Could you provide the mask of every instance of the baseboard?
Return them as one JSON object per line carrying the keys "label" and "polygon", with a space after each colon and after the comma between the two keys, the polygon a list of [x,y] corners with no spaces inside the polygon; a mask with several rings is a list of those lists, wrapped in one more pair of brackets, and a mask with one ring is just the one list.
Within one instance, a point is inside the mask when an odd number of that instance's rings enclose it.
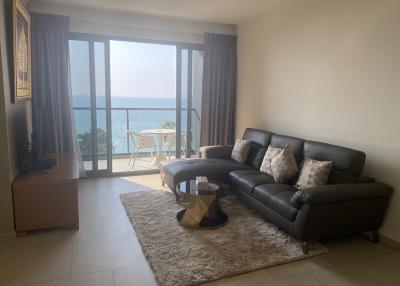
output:
{"label": "baseboard", "polygon": [[14,232],[10,232],[8,233],[0,233],[0,241],[8,240],[16,238],[16,233]]}
{"label": "baseboard", "polygon": [[379,240],[384,243],[396,249],[400,249],[400,242],[396,241],[381,234],[379,234]]}

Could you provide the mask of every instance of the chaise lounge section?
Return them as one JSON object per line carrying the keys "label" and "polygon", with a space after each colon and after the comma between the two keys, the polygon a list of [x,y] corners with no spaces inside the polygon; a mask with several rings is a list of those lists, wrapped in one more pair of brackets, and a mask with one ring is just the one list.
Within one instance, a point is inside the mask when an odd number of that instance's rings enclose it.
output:
{"label": "chaise lounge section", "polygon": [[[263,130],[248,128],[244,132],[243,139],[252,140],[251,152],[245,164],[240,164],[230,158],[233,146],[207,146],[200,149],[201,159],[177,160],[163,163],[160,171],[162,182],[166,184],[174,191],[178,183],[185,180],[193,179],[197,176],[206,176],[211,180],[229,184],[240,198],[255,209],[269,221],[273,223],[303,243],[303,251],[308,254],[309,246],[308,241],[331,237],[355,234],[371,230],[375,241],[377,241],[377,231],[382,223],[392,190],[389,186],[362,175],[366,156],[363,152],[339,146],[324,143],[305,140],[289,136],[275,134]],[[319,187],[301,190],[297,189],[294,185],[296,180],[287,184],[276,184],[274,178],[259,171],[265,152],[269,146],[283,148],[288,145],[294,153],[297,163],[300,167],[305,157],[311,158],[322,161],[333,161],[333,166],[327,185]]]}

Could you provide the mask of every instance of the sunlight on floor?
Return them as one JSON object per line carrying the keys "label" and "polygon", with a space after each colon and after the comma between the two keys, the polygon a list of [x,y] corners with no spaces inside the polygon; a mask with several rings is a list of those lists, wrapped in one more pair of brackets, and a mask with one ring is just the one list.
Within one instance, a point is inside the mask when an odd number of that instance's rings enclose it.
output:
{"label": "sunlight on floor", "polygon": [[[158,168],[155,168],[152,164],[153,157],[149,155],[144,155],[138,156],[133,166],[132,165],[132,161],[129,165],[130,160],[128,155],[123,156],[114,156],[112,160],[112,165],[113,173],[123,173],[137,171],[143,171],[158,170]],[[107,160],[98,160],[98,166],[99,170],[103,170],[107,169]],[[85,170],[91,170],[92,166],[92,161],[84,161],[84,166]],[[169,156],[166,155],[167,160],[173,160],[176,158],[173,155]],[[191,158],[199,158],[199,154],[193,154]]]}

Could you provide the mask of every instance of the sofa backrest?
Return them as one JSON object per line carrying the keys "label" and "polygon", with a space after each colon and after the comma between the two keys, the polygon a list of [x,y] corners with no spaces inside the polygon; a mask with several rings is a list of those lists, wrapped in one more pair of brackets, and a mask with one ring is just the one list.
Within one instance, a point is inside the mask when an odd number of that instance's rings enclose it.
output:
{"label": "sofa backrest", "polygon": [[268,146],[270,143],[273,133],[266,131],[258,129],[250,128],[246,128],[246,129],[243,135],[243,139],[248,140],[250,140],[262,146],[263,147],[268,147]]}
{"label": "sofa backrest", "polygon": [[258,169],[260,168],[261,164],[267,148],[270,143],[273,134],[270,132],[262,130],[250,128],[247,128],[244,133],[243,138],[244,139],[253,141],[250,151],[246,164]]}
{"label": "sofa backrest", "polygon": [[304,156],[323,161],[333,161],[333,169],[346,173],[353,176],[360,176],[364,168],[366,154],[363,152],[348,148],[330,144],[312,141],[306,141],[304,144]]}
{"label": "sofa backrest", "polygon": [[251,128],[247,128],[244,133],[243,139],[252,140],[253,144],[250,153],[247,164],[259,169],[268,146],[283,148],[287,145],[291,148],[296,158],[299,167],[306,156],[316,160],[327,161],[333,161],[333,168],[328,182],[329,184],[342,183],[347,183],[356,182],[363,171],[366,158],[366,153],[360,151],[340,146],[319,142],[304,140],[299,138],[271,133],[272,132]]}
{"label": "sofa backrest", "polygon": [[300,165],[304,158],[303,153],[304,140],[299,138],[289,136],[274,134],[271,139],[271,146],[277,148],[284,148],[287,144],[293,152],[295,156],[297,164]]}

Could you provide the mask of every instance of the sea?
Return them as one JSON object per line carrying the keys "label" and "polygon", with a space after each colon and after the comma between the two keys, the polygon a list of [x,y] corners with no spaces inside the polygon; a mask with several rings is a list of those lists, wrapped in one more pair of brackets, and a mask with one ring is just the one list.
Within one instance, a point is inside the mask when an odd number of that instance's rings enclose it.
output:
{"label": "sea", "polygon": [[[126,130],[132,130],[138,132],[147,129],[160,128],[168,124],[175,124],[176,120],[176,110],[127,110],[123,108],[176,108],[176,99],[163,97],[139,97],[111,96],[111,127],[112,141],[114,145],[114,154],[119,153],[128,153],[128,146],[126,136]],[[78,110],[74,109],[74,114],[78,136],[91,132],[91,119],[90,110]],[[97,116],[97,128],[106,131],[106,125],[105,96],[96,96]],[[73,108],[77,107],[90,108],[90,97],[83,95],[73,95]],[[186,111],[182,111],[182,126],[186,126]],[[186,106],[186,101],[182,99],[182,107]]]}

